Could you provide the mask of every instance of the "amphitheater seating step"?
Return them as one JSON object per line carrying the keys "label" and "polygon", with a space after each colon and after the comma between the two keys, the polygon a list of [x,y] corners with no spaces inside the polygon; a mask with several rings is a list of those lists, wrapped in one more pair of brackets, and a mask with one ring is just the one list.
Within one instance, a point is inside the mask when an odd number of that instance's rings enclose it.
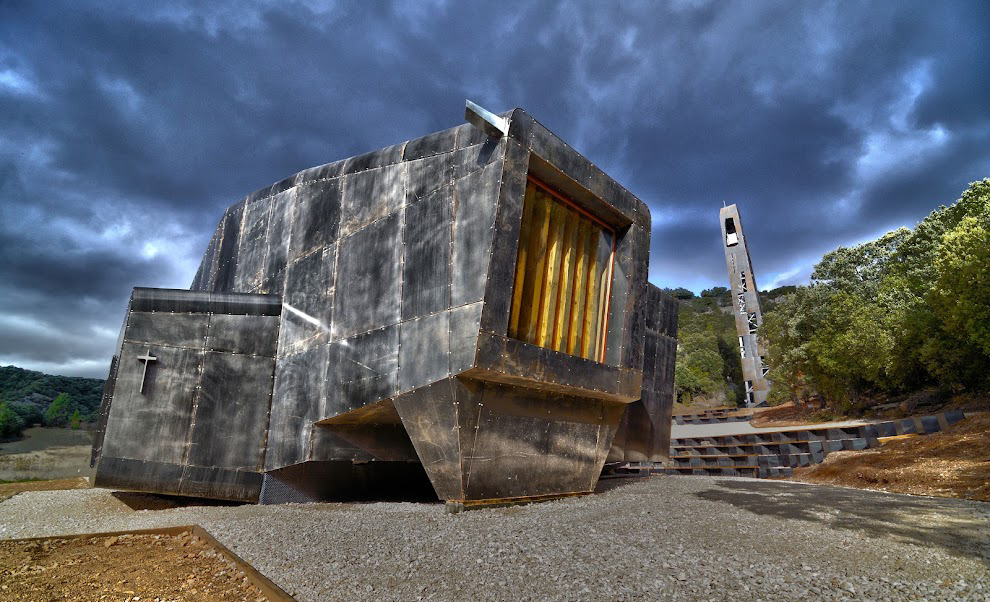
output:
{"label": "amphitheater seating step", "polygon": [[820,463],[830,451],[861,450],[878,446],[881,439],[911,435],[922,435],[937,432],[963,419],[964,413],[958,410],[935,415],[847,427],[832,427],[779,431],[766,431],[744,434],[672,439],[669,455],[670,459],[663,470],[667,474],[684,474],[738,476],[765,478],[791,476],[793,468]]}

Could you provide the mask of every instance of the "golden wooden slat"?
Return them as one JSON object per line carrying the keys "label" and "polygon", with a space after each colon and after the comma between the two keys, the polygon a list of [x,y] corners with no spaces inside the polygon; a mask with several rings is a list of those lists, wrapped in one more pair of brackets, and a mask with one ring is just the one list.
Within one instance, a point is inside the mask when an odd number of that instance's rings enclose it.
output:
{"label": "golden wooden slat", "polygon": [[570,354],[580,354],[577,350],[581,340],[587,281],[587,268],[589,263],[587,243],[590,236],[591,222],[586,219],[582,218],[579,225],[577,241],[575,246],[577,253],[577,260],[575,266],[575,276],[571,301],[570,323],[568,329],[568,340],[566,352]]}
{"label": "golden wooden slat", "polygon": [[539,321],[541,294],[543,283],[549,227],[549,217],[552,200],[543,191],[534,188],[534,204],[533,221],[527,254],[526,273],[521,301],[519,336],[520,340],[535,344],[537,340]]}
{"label": "golden wooden slat", "polygon": [[537,345],[550,348],[555,320],[556,304],[559,291],[561,262],[563,253],[563,236],[567,210],[558,203],[553,202],[551,210],[550,229],[548,240],[548,252],[543,287],[539,320],[539,336]]}
{"label": "golden wooden slat", "polygon": [[579,213],[566,209],[564,233],[562,243],[563,247],[560,282],[557,300],[557,306],[552,341],[552,348],[558,351],[563,351],[566,344],[573,288],[573,269],[576,262],[576,240],[580,217]]}
{"label": "golden wooden slat", "polygon": [[532,178],[528,184],[524,202],[508,332],[509,336],[529,343],[599,361],[603,353],[611,258],[611,231],[544,187]]}
{"label": "golden wooden slat", "polygon": [[[594,358],[600,361],[604,358],[604,350],[606,329],[604,328],[607,318],[605,312],[608,305],[606,296],[609,289],[606,280],[609,275],[608,270],[602,269],[598,278],[599,279],[598,292],[599,296],[597,305],[596,330],[595,335],[596,341]],[[601,258],[598,263],[602,263]]]}
{"label": "golden wooden slat", "polygon": [[523,294],[524,290],[528,250],[534,210],[536,189],[531,184],[526,190],[522,220],[520,230],[516,272],[514,280],[513,298],[510,316],[509,336],[513,338],[519,338],[519,328]]}
{"label": "golden wooden slat", "polygon": [[597,251],[600,232],[597,228],[594,228],[589,239],[589,253],[590,261],[588,271],[588,281],[589,285],[586,295],[586,303],[584,313],[584,323],[582,335],[581,357],[589,359],[598,359],[596,353],[596,340],[598,293],[598,272],[599,272]]}

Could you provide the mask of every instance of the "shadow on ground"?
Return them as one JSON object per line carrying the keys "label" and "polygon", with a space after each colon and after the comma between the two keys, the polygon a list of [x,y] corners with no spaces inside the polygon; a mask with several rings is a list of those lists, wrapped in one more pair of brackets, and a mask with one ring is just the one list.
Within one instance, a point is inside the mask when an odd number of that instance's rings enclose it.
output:
{"label": "shadow on ground", "polygon": [[826,486],[753,480],[749,481],[722,481],[714,488],[699,492],[696,496],[705,500],[727,503],[760,515],[819,523],[831,528],[862,532],[868,536],[942,548],[954,555],[976,558],[990,565],[990,504],[980,509],[981,503],[893,494]]}
{"label": "shadow on ground", "polygon": [[115,491],[110,494],[126,506],[135,511],[146,510],[163,510],[199,506],[233,506],[244,505],[244,502],[228,501],[157,494]]}
{"label": "shadow on ground", "polygon": [[630,476],[621,476],[601,477],[598,481],[594,493],[599,494],[626,487],[641,484],[647,479],[638,475],[632,475]]}

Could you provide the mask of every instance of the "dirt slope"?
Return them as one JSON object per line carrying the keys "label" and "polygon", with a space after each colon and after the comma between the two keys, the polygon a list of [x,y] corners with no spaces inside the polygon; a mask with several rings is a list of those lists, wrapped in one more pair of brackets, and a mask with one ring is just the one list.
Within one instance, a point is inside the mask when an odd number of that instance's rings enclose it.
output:
{"label": "dirt slope", "polygon": [[911,438],[891,441],[878,448],[855,452],[833,452],[828,455],[823,463],[806,468],[795,469],[793,479],[808,482],[840,485],[902,493],[990,501],[990,414],[979,414],[967,418],[943,432]]}

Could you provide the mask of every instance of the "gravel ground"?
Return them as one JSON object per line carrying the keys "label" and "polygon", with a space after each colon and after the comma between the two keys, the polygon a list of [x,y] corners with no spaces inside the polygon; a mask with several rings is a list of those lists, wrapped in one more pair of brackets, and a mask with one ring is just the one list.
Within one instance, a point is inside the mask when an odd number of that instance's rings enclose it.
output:
{"label": "gravel ground", "polygon": [[598,495],[525,506],[448,515],[441,504],[398,503],[204,507],[136,511],[105,490],[78,490],[22,493],[0,504],[0,539],[197,523],[300,600],[596,600],[990,600],[990,504],[918,497],[789,482],[692,476],[607,481]]}

